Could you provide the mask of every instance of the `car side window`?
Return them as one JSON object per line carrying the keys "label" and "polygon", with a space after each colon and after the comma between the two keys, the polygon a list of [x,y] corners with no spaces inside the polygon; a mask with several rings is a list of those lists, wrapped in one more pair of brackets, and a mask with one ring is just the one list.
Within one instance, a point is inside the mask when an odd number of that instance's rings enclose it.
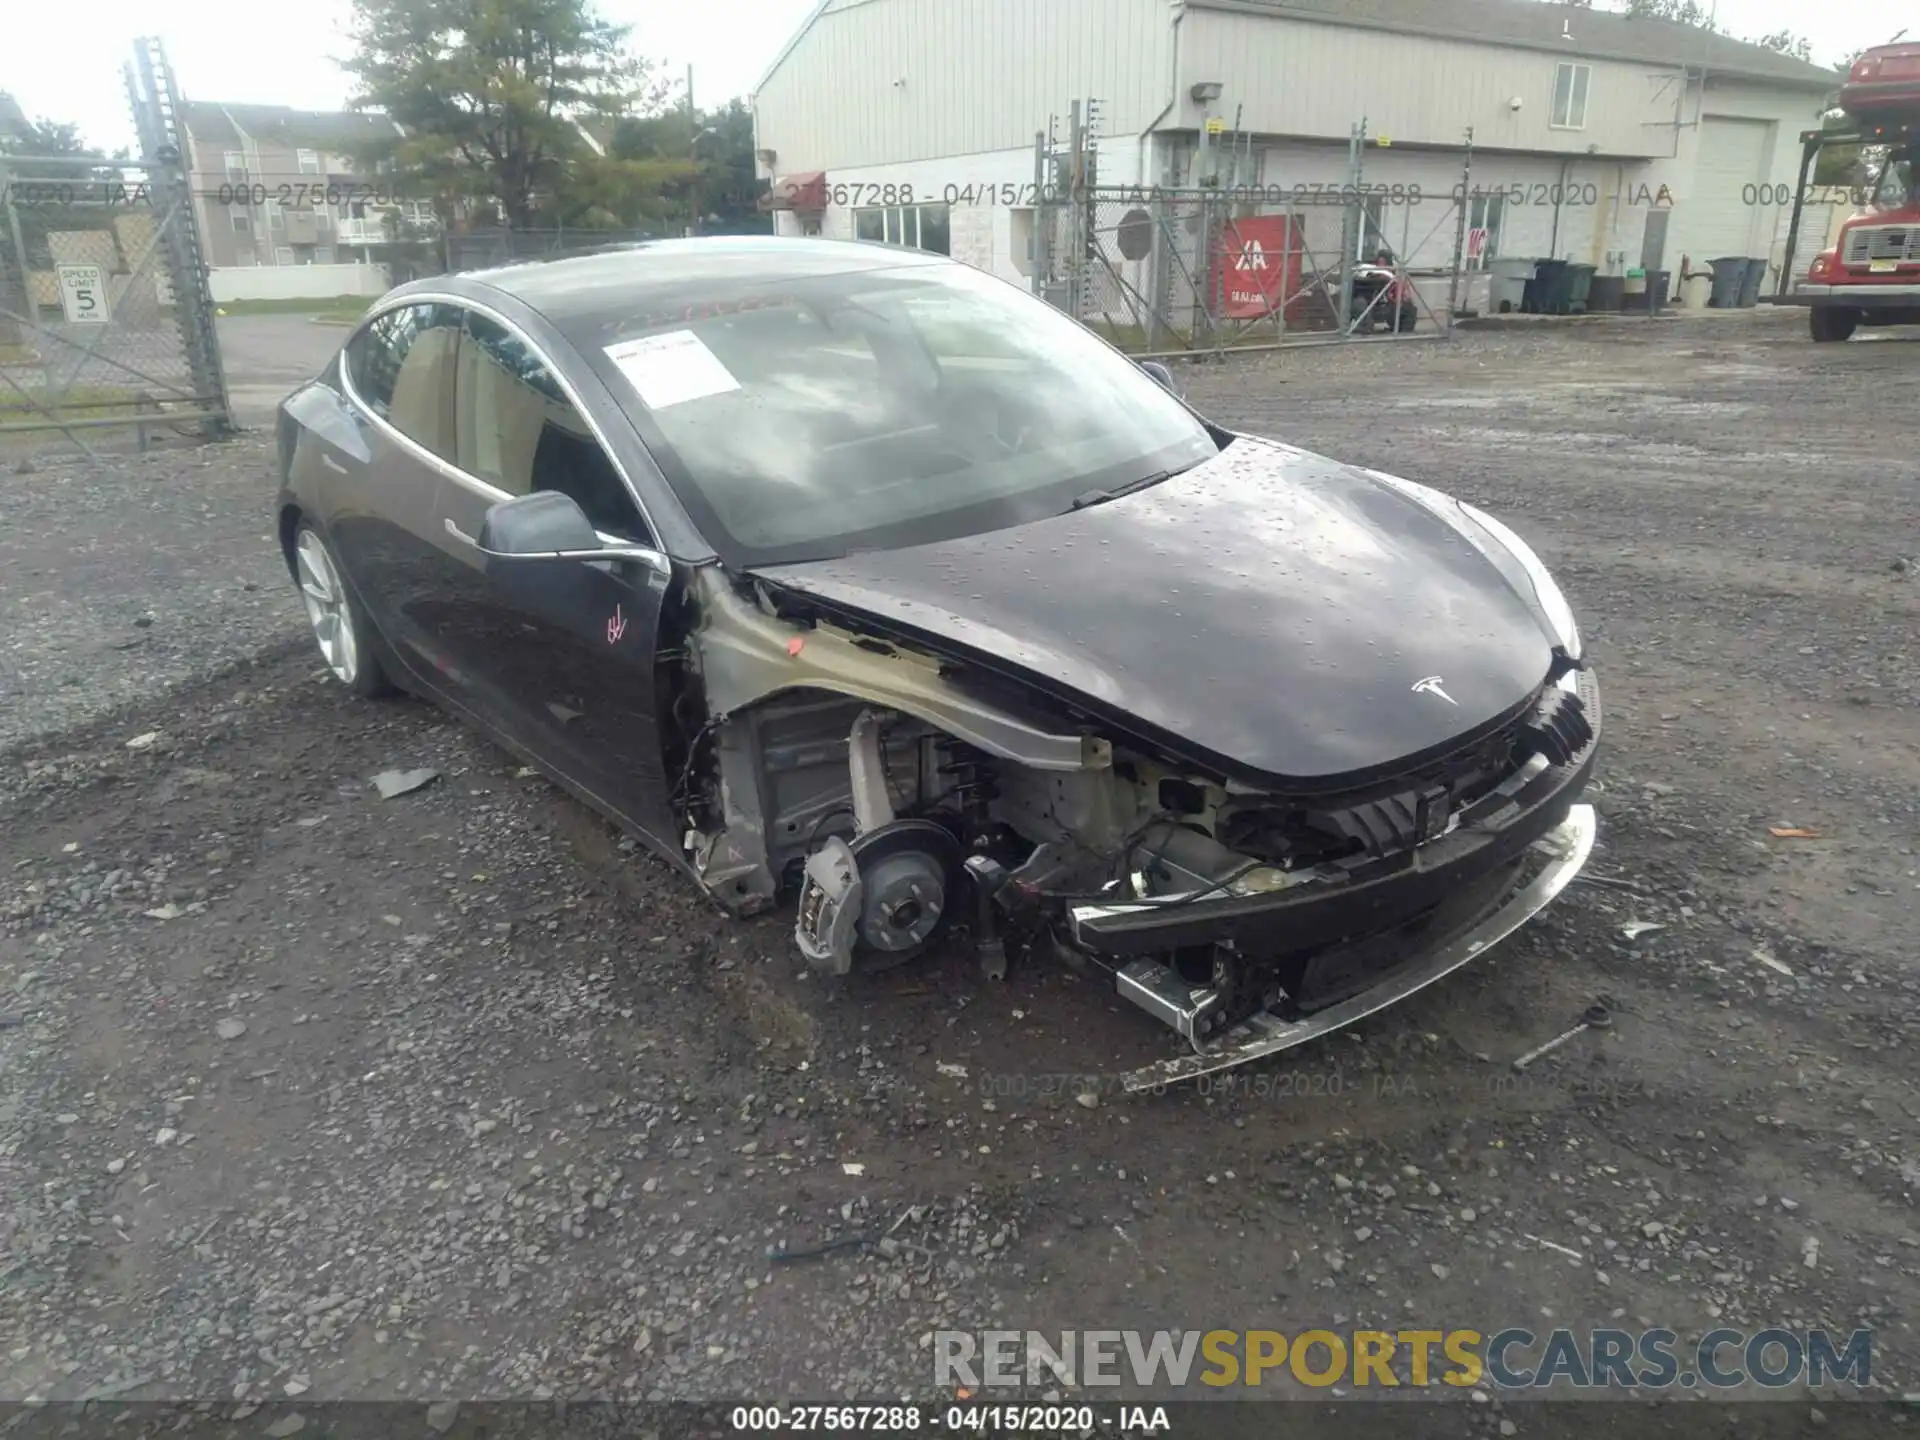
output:
{"label": "car side window", "polygon": [[444,459],[454,459],[454,365],[460,340],[462,312],[456,307],[439,302],[398,307],[374,319],[349,342],[344,359],[355,391],[370,409],[405,435]]}
{"label": "car side window", "polygon": [[619,473],[588,424],[531,346],[508,327],[469,311],[456,384],[456,464],[467,473],[514,496],[541,490],[562,492],[574,499],[598,531],[647,541],[649,534]]}

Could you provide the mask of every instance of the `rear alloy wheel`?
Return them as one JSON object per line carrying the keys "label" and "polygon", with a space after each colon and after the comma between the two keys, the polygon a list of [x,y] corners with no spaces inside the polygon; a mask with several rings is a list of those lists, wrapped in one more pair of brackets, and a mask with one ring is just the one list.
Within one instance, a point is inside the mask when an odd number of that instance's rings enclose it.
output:
{"label": "rear alloy wheel", "polygon": [[1851,309],[1835,307],[1814,307],[1809,310],[1811,337],[1816,342],[1844,342],[1853,334],[1859,320],[1858,312]]}
{"label": "rear alloy wheel", "polygon": [[370,627],[344,584],[326,542],[309,524],[301,523],[295,543],[295,574],[314,635],[324,661],[335,677],[356,694],[368,698],[390,693],[392,688],[373,649]]}

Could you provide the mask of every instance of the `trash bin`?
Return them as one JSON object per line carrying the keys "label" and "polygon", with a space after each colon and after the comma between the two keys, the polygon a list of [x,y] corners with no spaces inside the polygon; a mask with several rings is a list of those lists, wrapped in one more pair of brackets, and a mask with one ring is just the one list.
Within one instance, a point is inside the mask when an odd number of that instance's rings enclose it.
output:
{"label": "trash bin", "polygon": [[1496,259],[1489,264],[1489,287],[1488,312],[1494,314],[1502,314],[1520,311],[1524,308],[1527,285],[1534,279],[1535,265],[1533,261],[1525,259]]}
{"label": "trash bin", "polygon": [[1565,304],[1567,261],[1550,258],[1536,259],[1534,279],[1526,286],[1524,309],[1529,313],[1542,314],[1564,314]]}
{"label": "trash bin", "polygon": [[1591,285],[1598,267],[1590,264],[1574,263],[1567,267],[1566,296],[1568,313],[1583,314],[1588,312]]}
{"label": "trash bin", "polygon": [[1748,266],[1748,257],[1724,257],[1711,260],[1712,278],[1709,305],[1713,308],[1733,308],[1737,305],[1741,287],[1744,282]]}
{"label": "trash bin", "polygon": [[1749,308],[1757,305],[1761,288],[1764,283],[1769,264],[1765,256],[1749,259],[1736,304],[1742,308]]}
{"label": "trash bin", "polygon": [[1709,308],[1714,280],[1708,271],[1694,271],[1683,276],[1681,284],[1682,303],[1689,311]]}
{"label": "trash bin", "polygon": [[1625,293],[1626,281],[1624,276],[1595,274],[1591,282],[1588,298],[1588,313],[1614,313],[1625,309]]}

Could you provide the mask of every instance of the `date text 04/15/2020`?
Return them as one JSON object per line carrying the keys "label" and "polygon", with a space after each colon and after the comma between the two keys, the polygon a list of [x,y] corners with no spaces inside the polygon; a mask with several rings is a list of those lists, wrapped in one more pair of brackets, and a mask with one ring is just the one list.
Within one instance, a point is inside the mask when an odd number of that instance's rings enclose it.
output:
{"label": "date text 04/15/2020", "polygon": [[949,1432],[976,1435],[1022,1433],[1057,1435],[1089,1433],[1102,1423],[1126,1436],[1167,1435],[1173,1428],[1165,1407],[1152,1405],[1000,1404],[960,1403],[941,1405],[906,1404],[862,1405],[744,1405],[734,1407],[727,1418],[730,1429],[743,1433],[880,1433]]}

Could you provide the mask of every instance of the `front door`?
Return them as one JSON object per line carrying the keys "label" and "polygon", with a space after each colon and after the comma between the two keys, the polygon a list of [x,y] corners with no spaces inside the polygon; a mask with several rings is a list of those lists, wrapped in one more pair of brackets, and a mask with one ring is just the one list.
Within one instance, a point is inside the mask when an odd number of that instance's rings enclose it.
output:
{"label": "front door", "polygon": [[616,467],[531,343],[504,325],[470,310],[458,361],[455,404],[456,470],[440,487],[439,542],[450,565],[436,636],[463,703],[633,826],[666,843],[677,833],[667,800],[654,672],[660,617],[672,576],[666,569],[635,561],[492,561],[474,545],[492,505],[539,489],[571,495],[609,543],[654,544]]}

